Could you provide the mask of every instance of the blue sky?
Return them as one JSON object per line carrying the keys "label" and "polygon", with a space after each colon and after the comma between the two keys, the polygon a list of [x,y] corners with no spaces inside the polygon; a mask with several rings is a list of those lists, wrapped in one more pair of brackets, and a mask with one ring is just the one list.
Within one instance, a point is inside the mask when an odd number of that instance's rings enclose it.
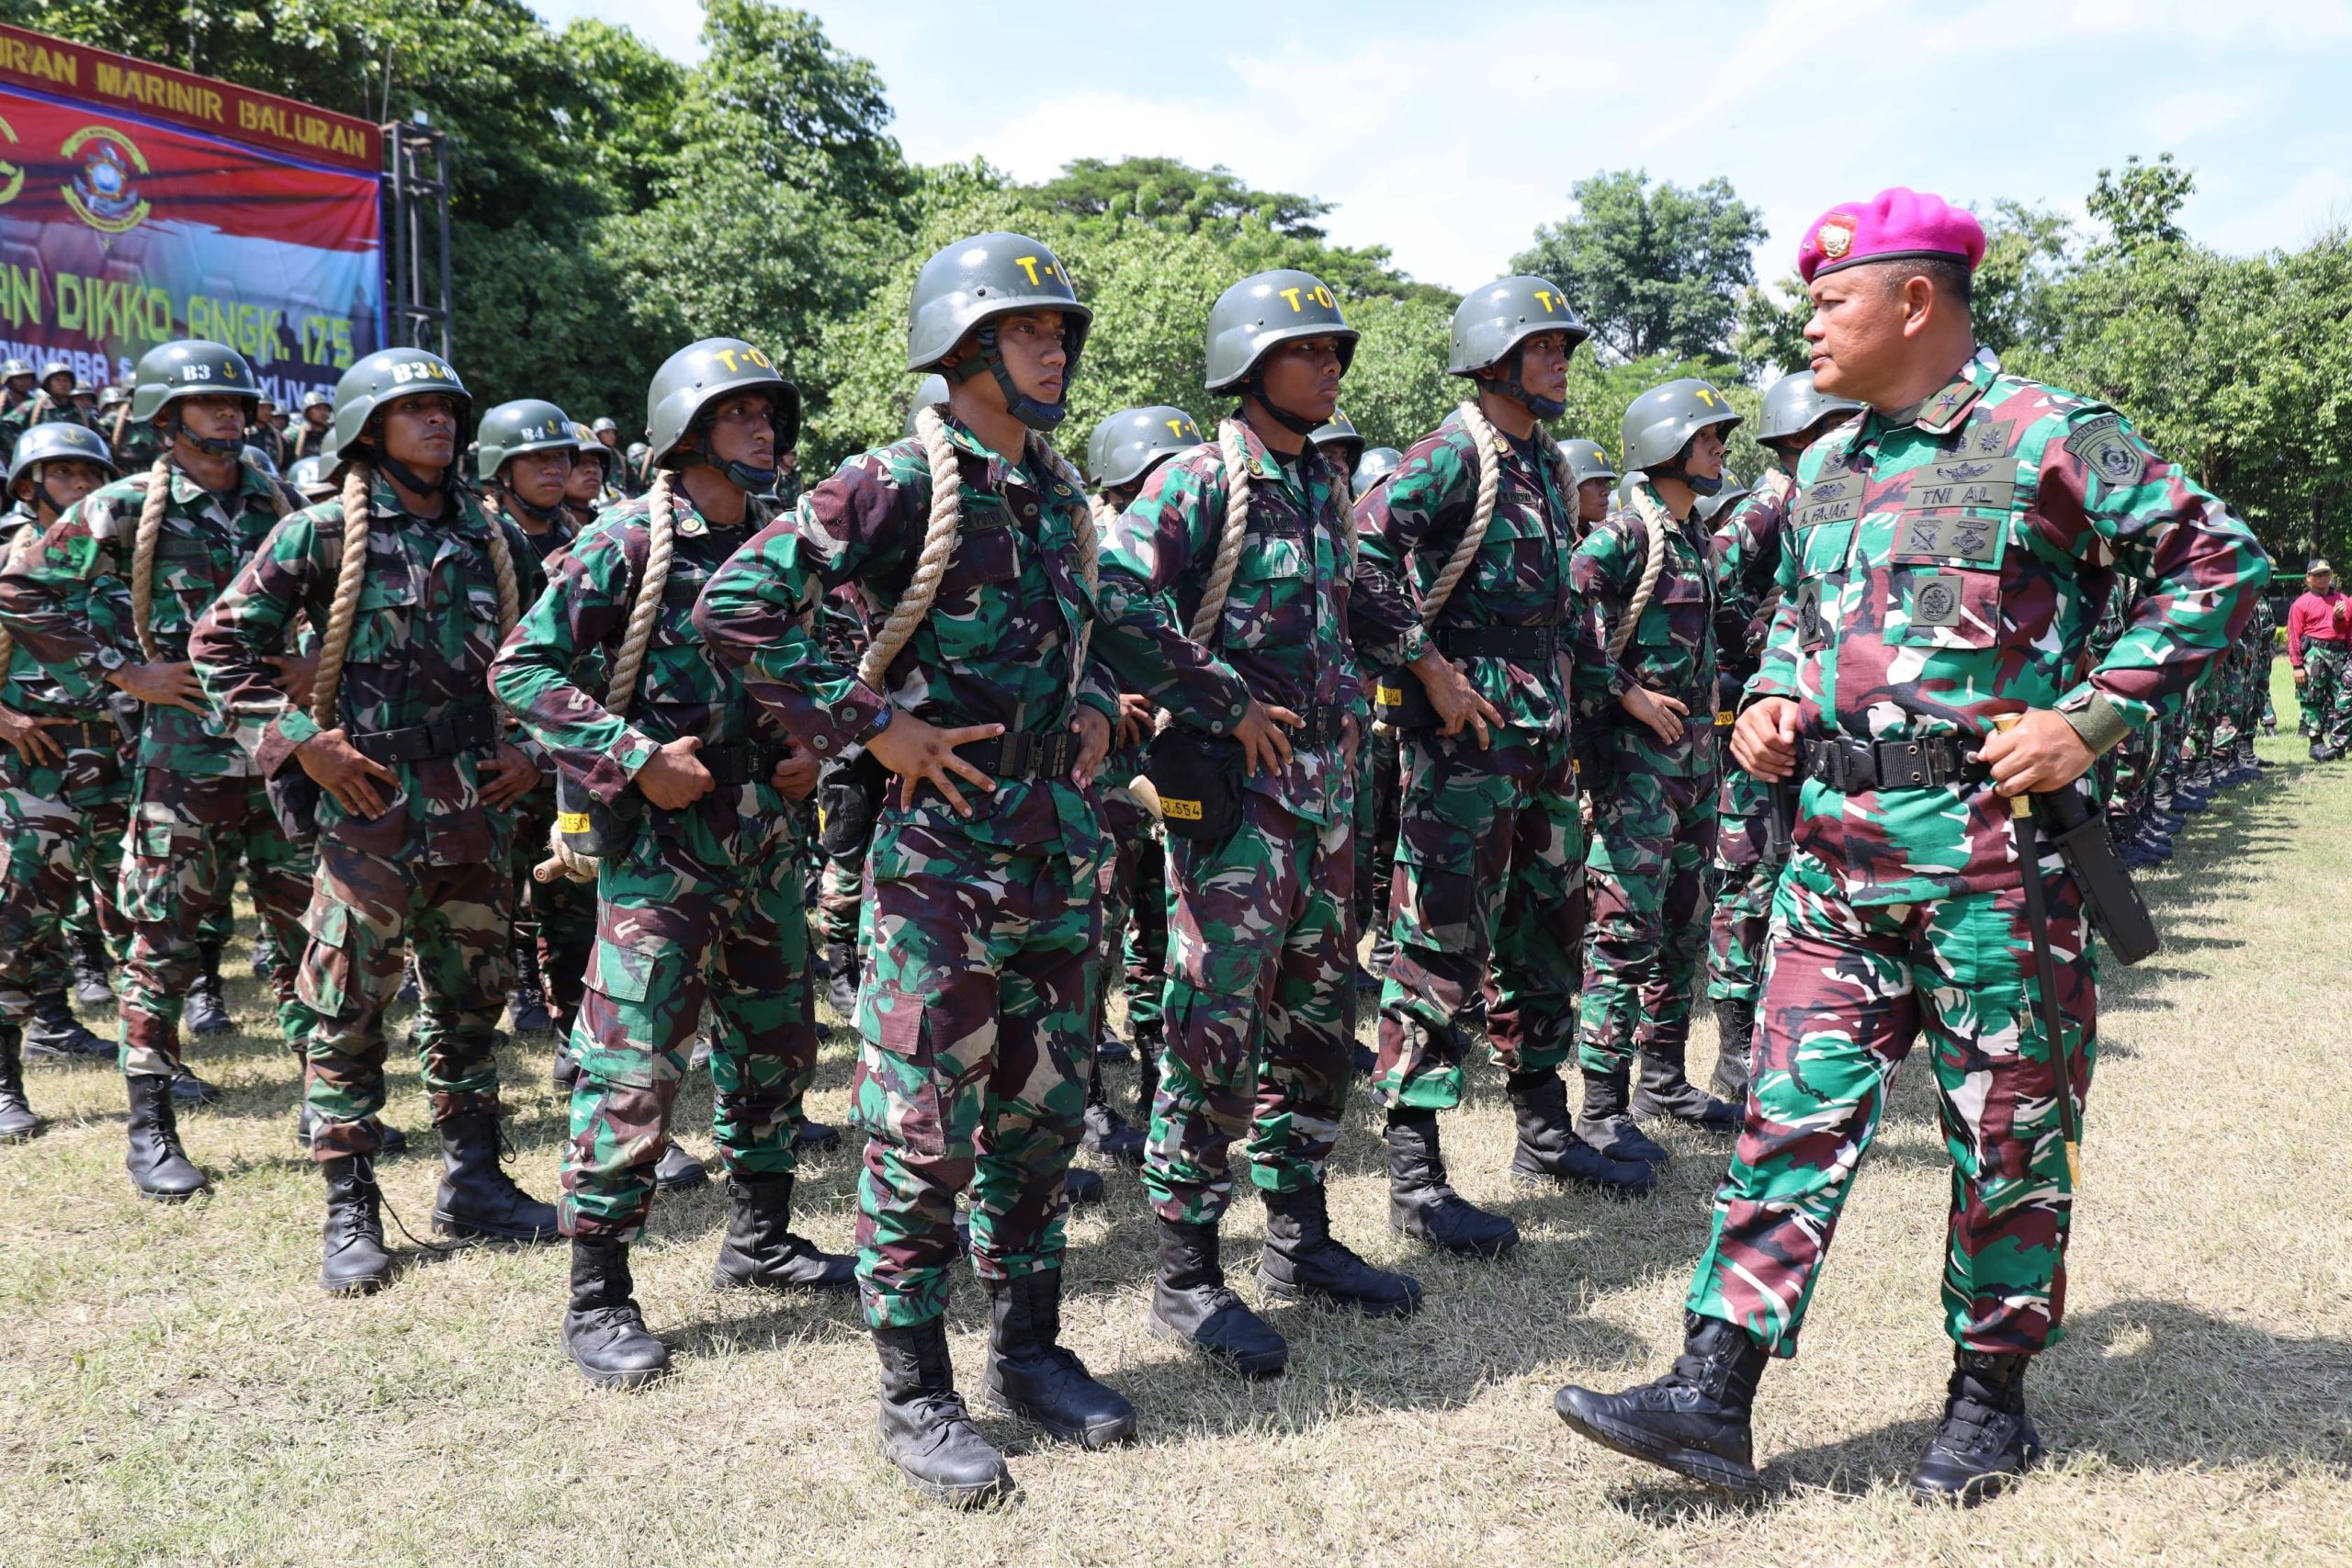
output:
{"label": "blue sky", "polygon": [[[917,162],[986,159],[1024,179],[1049,175],[1070,157],[1160,153],[1229,167],[1257,186],[1309,193],[1338,204],[1328,227],[1340,242],[1386,244],[1412,275],[1463,289],[1500,273],[1538,225],[1566,211],[1569,184],[1592,171],[1632,166],[1686,185],[1721,174],[1763,211],[1772,236],[1758,255],[1759,276],[1789,274],[1801,230],[1828,204],[1904,183],[1980,206],[2007,196],[2076,214],[2100,167],[2169,150],[2197,172],[2184,222],[2196,238],[2235,253],[2299,245],[2352,213],[2352,1],[1983,0],[1937,6],[1832,0],[1606,5],[1549,0],[1498,6],[1196,4],[1095,8],[928,0],[811,5],[838,45],[876,62],[899,116],[892,130]],[[534,0],[557,23],[583,13],[628,25],[666,53],[695,59],[700,8],[685,0]]]}

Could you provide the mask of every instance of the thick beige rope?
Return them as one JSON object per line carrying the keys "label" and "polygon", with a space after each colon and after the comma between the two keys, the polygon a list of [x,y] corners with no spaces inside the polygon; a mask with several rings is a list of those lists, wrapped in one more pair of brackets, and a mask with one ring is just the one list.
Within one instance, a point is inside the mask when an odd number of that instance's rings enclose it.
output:
{"label": "thick beige rope", "polygon": [[929,614],[960,535],[960,466],[936,404],[918,410],[916,430],[930,465],[932,486],[931,507],[924,537],[910,581],[860,660],[856,673],[860,682],[880,691],[888,670]]}
{"label": "thick beige rope", "polygon": [[153,662],[160,656],[151,626],[153,581],[153,563],[168,499],[171,467],[168,456],[159,456],[147,474],[142,508],[135,529],[130,586],[134,629],[145,660]]}
{"label": "thick beige rope", "polygon": [[110,444],[119,461],[130,412],[130,402],[127,400],[119,406],[118,413],[114,421]]}
{"label": "thick beige rope", "polygon": [[1475,401],[1464,400],[1456,411],[1463,428],[1470,435],[1478,462],[1478,482],[1472,517],[1456,547],[1424,597],[1420,618],[1424,629],[1433,626],[1462,579],[1476,558],[1490,525],[1499,490],[1500,461],[1496,450],[1501,439]]}
{"label": "thick beige rope", "polygon": [[1630,641],[1638,621],[1652,599],[1666,557],[1666,532],[1672,523],[1660,506],[1651,499],[1645,487],[1637,484],[1628,492],[1632,509],[1646,526],[1647,550],[1643,574],[1626,610],[1611,635],[1607,651],[1612,660],[1619,659]]}
{"label": "thick beige rope", "polygon": [[321,640],[311,695],[311,717],[322,729],[335,728],[340,681],[364,579],[370,519],[371,470],[363,463],[354,461],[346,468],[342,493],[343,526],[336,587]]}
{"label": "thick beige rope", "polygon": [[1220,453],[1227,493],[1224,527],[1205,589],[1189,631],[1192,641],[1207,645],[1219,626],[1229,594],[1247,529],[1250,474],[1247,449],[1239,422],[1229,418],[1220,423],[1218,434]]}

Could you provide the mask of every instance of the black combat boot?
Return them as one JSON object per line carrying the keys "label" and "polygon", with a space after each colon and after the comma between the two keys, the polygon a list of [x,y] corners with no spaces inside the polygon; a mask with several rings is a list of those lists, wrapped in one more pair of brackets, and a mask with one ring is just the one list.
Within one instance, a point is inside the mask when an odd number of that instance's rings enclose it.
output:
{"label": "black combat boot", "polygon": [[209,1189],[203,1175],[187,1158],[179,1143],[169,1078],[162,1076],[139,1075],[125,1077],[130,1108],[126,1168],[141,1198],[177,1203]]}
{"label": "black combat boot", "polygon": [[835,1012],[845,1019],[854,1019],[859,976],[859,961],[855,943],[837,941],[825,943],[821,954],[820,964],[825,984],[825,998]]}
{"label": "black combat boot", "polygon": [[836,1152],[843,1140],[838,1127],[812,1120],[805,1120],[796,1134],[796,1144],[800,1152]]}
{"label": "black combat boot", "polygon": [[714,1286],[722,1290],[753,1288],[779,1291],[845,1292],[854,1288],[854,1258],[827,1254],[788,1229],[796,1178],[788,1175],[729,1177],[727,1224],[714,1271]]}
{"label": "black combat boot", "polygon": [[1755,1009],[1754,1002],[1727,998],[1717,1000],[1713,1009],[1719,1033],[1718,1056],[1710,1088],[1713,1094],[1744,1108],[1748,1087]]}
{"label": "black combat boot", "polygon": [[1640,1131],[1629,1114],[1628,1100],[1630,1066],[1623,1064],[1607,1072],[1583,1068],[1584,1102],[1574,1124],[1577,1135],[1611,1158],[1659,1166],[1668,1161],[1668,1152]]}
{"label": "black combat boot", "polygon": [[1154,1113],[1154,1103],[1159,1082],[1160,1062],[1164,1043],[1159,1026],[1156,1023],[1148,1030],[1138,1027],[1136,1032],[1136,1046],[1137,1054],[1137,1081],[1135,1121],[1139,1127],[1149,1128]]}
{"label": "black combat boot", "polygon": [[1749,1494],[1761,1493],[1764,1483],[1752,1463],[1751,1410],[1757,1384],[1770,1356],[1745,1330],[1724,1321],[1686,1313],[1686,1348],[1666,1376],[1611,1396],[1571,1384],[1555,1394],[1555,1411],[1569,1427],[1607,1448],[1711,1484]]}
{"label": "black combat boot", "polygon": [[1954,1503],[1969,1507],[1999,1493],[2042,1458],[2042,1442],[2025,1408],[2023,1388],[2030,1355],[1974,1353],[1957,1347],[1945,1411],[1908,1478],[1907,1488],[1916,1501]]}
{"label": "black combat boot", "polygon": [[1260,1191],[1268,1211],[1266,1239],[1256,1276],[1261,1292],[1272,1299],[1306,1302],[1354,1310],[1368,1317],[1405,1316],[1419,1311],[1422,1289],[1412,1277],[1374,1268],[1329,1235],[1327,1190],[1320,1181],[1295,1192]]}
{"label": "black combat boot", "polygon": [[183,1016],[184,1025],[192,1035],[232,1032],[236,1025],[227,1010],[220,974],[222,954],[220,943],[209,942],[198,945],[199,969],[187,994]]}
{"label": "black combat boot", "polygon": [[502,1168],[497,1115],[492,1111],[469,1111],[452,1115],[438,1124],[445,1167],[432,1217],[435,1233],[462,1241],[493,1240],[548,1245],[560,1239],[555,1208],[524,1193]]}
{"label": "black combat boot", "polygon": [[659,1192],[679,1192],[698,1189],[707,1184],[709,1178],[707,1167],[673,1139],[670,1141],[654,1171],[654,1188]]}
{"label": "black combat boot", "polygon": [[38,1135],[45,1128],[45,1122],[32,1111],[25,1094],[21,1050],[21,1031],[15,1023],[0,1022],[0,1142],[21,1142]]}
{"label": "black combat boot", "polygon": [[667,1347],[645,1329],[641,1312],[634,1301],[628,1244],[602,1237],[576,1237],[572,1240],[569,1305],[562,1320],[560,1338],[562,1348],[590,1383],[604,1388],[638,1389],[662,1377],[670,1371]]}
{"label": "black combat boot", "polygon": [[1639,1074],[1631,1106],[1633,1113],[1646,1118],[1665,1118],[1716,1131],[1736,1130],[1741,1122],[1741,1110],[1702,1090],[1688,1081],[1686,1066],[1687,1041],[1656,1042],[1638,1054]]}
{"label": "black combat boot", "polygon": [[1105,1183],[1099,1174],[1073,1164],[1066,1169],[1065,1190],[1069,1201],[1074,1208],[1102,1201],[1105,1194]]}
{"label": "black combat boot", "polygon": [[1509,1253],[1520,1242],[1518,1228],[1509,1218],[1481,1210],[1460,1196],[1451,1186],[1441,1150],[1437,1111],[1429,1109],[1392,1108],[1387,1114],[1386,1138],[1390,1190],[1389,1222],[1393,1229],[1456,1256],[1498,1258]]}
{"label": "black combat boot", "polygon": [[1154,1337],[1186,1345],[1248,1377],[1264,1379],[1280,1375],[1287,1363],[1286,1341],[1227,1286],[1219,1262],[1217,1225],[1184,1224],[1155,1217],[1159,1263],[1146,1324]]}
{"label": "black combat boot", "polygon": [[28,1058],[37,1060],[85,1059],[112,1056],[116,1050],[77,1021],[63,989],[35,993],[32,1018],[23,1025],[23,1050]]}
{"label": "black combat boot", "polygon": [[1089,1074],[1080,1145],[1092,1155],[1127,1168],[1139,1168],[1143,1160],[1147,1139],[1107,1103],[1102,1072],[1102,1054],[1098,1045]]}
{"label": "black combat boot", "polygon": [[193,1106],[207,1106],[218,1102],[222,1097],[221,1091],[214,1085],[197,1075],[185,1062],[175,1064],[170,1080],[170,1094],[176,1104]]}
{"label": "black combat boot", "polygon": [[1105,1026],[1098,1031],[1094,1055],[1098,1062],[1112,1063],[1125,1063],[1134,1055],[1129,1046]]}
{"label": "black combat boot", "polygon": [[979,1507],[1006,1499],[1016,1488],[1004,1460],[972,1424],[965,1404],[956,1391],[944,1320],[934,1317],[914,1326],[876,1328],[871,1331],[882,1368],[876,1427],[882,1450],[925,1497],[960,1508]]}
{"label": "black combat boot", "polygon": [[580,1070],[578,1063],[570,1051],[570,1032],[567,1029],[559,1038],[551,1070],[551,1083],[558,1093],[568,1097],[573,1092]]}
{"label": "black combat boot", "polygon": [[322,1287],[332,1295],[372,1294],[390,1281],[393,1263],[385,1247],[380,1214],[380,1194],[376,1182],[371,1156],[347,1156],[322,1162],[320,1168],[326,1185],[326,1212],[322,1230]]}
{"label": "black combat boot", "polygon": [[511,1024],[517,1035],[547,1033],[554,1027],[542,980],[536,929],[516,924],[513,947],[515,977],[510,990],[508,1009]]}
{"label": "black combat boot", "polygon": [[1591,1187],[1613,1197],[1628,1198],[1646,1195],[1655,1187],[1655,1168],[1642,1162],[1613,1158],[1589,1145],[1575,1132],[1567,1108],[1566,1083],[1555,1071],[1528,1071],[1511,1074],[1506,1083],[1517,1126],[1517,1145],[1509,1169],[1513,1179],[1525,1183],[1569,1182]]}
{"label": "black combat boot", "polygon": [[109,964],[100,933],[93,927],[85,927],[74,933],[70,964],[74,984],[74,999],[81,1006],[91,1008],[112,1008],[117,999],[109,980]]}
{"label": "black combat boot", "polygon": [[[373,1157],[385,1158],[396,1157],[408,1152],[408,1141],[401,1129],[384,1122],[379,1118],[368,1118],[378,1140]],[[305,1100],[299,1107],[295,1140],[299,1147],[307,1151],[313,1146],[317,1119]]]}
{"label": "black combat boot", "polygon": [[981,1393],[988,1404],[1035,1421],[1057,1438],[1098,1450],[1134,1437],[1137,1413],[1127,1399],[1093,1378],[1077,1354],[1057,1345],[1061,1269],[1040,1269],[1015,1279],[986,1280],[990,1310],[990,1339]]}

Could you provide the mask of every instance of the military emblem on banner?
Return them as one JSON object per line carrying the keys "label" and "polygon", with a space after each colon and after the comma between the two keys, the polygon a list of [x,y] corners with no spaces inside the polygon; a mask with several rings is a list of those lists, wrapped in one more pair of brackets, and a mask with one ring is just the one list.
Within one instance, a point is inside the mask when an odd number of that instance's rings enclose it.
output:
{"label": "military emblem on banner", "polygon": [[147,218],[152,207],[140,194],[136,177],[149,173],[144,157],[128,137],[109,128],[95,125],[79,130],[63,144],[62,154],[76,168],[73,179],[62,188],[67,202],[87,224],[107,233],[125,233]]}
{"label": "military emblem on banner", "polygon": [[[0,205],[5,205],[13,200],[21,191],[26,176],[21,166],[9,161],[6,156],[0,156]],[[17,133],[5,118],[0,118],[0,143],[12,148],[17,141]]]}

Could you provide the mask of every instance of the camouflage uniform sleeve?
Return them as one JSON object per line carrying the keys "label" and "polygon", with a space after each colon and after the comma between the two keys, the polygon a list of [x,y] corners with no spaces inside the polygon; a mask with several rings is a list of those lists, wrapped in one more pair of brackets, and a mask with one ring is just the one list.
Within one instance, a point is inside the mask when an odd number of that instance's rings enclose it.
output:
{"label": "camouflage uniform sleeve", "polygon": [[635,594],[645,536],[636,527],[601,528],[560,558],[552,580],[524,615],[492,662],[492,691],[540,748],[601,803],[615,800],[659,746],[609,710],[580,682],[595,680],[605,665],[601,652],[623,632]]}
{"label": "camouflage uniform sleeve", "polygon": [[[334,568],[326,560],[316,508],[282,518],[190,632],[189,652],[199,683],[266,776],[275,777],[288,763],[297,748],[322,731],[306,708],[291,702],[277,683],[277,674],[266,660],[286,649],[289,623],[314,599],[314,585],[332,581]],[[339,539],[340,502],[326,502],[337,516]]]}
{"label": "camouflage uniform sleeve", "polygon": [[694,613],[694,624],[721,659],[743,672],[750,695],[781,723],[796,742],[830,760],[865,741],[891,722],[894,709],[884,694],[856,678],[854,665],[831,652],[815,628],[815,610],[825,592],[842,584],[886,572],[902,558],[929,514],[928,483],[914,483],[915,471],[893,467],[887,448],[854,458],[805,495],[796,511],[767,525],[709,579]]}
{"label": "camouflage uniform sleeve", "polygon": [[1101,655],[1124,684],[1170,709],[1180,720],[1223,736],[1247,713],[1252,695],[1238,671],[1207,649],[1193,641],[1176,617],[1178,595],[1170,592],[1197,560],[1204,585],[1224,523],[1227,491],[1215,458],[1180,457],[1159,466],[1134,503],[1111,524],[1100,555]]}
{"label": "camouflage uniform sleeve", "polygon": [[68,508],[39,539],[12,553],[0,575],[0,624],[49,671],[67,698],[79,703],[107,694],[111,671],[140,661],[138,645],[117,640],[105,628],[129,633],[129,616],[98,614],[97,604],[120,580],[122,566],[116,545],[132,520],[116,511],[110,498],[96,492]]}
{"label": "camouflage uniform sleeve", "polygon": [[1625,607],[1637,580],[1646,541],[1632,537],[1639,521],[1619,513],[1595,527],[1575,552],[1570,564],[1571,586],[1577,598],[1582,626],[1572,680],[1577,712],[1585,716],[1606,713],[1634,682],[1622,662],[1607,656],[1609,629],[1614,616]]}
{"label": "camouflage uniform sleeve", "polygon": [[1476,485],[1475,463],[1466,457],[1467,434],[1454,425],[1415,446],[1391,479],[1355,506],[1358,542],[1351,620],[1355,604],[1386,602],[1404,621],[1402,635],[1384,638],[1357,635],[1359,653],[1374,665],[1405,666],[1428,649],[1430,638],[1421,623],[1422,600],[1413,575],[1414,558],[1433,536],[1458,542],[1475,506]]}
{"label": "camouflage uniform sleeve", "polygon": [[2109,567],[2141,579],[2145,589],[2111,649],[2056,705],[2094,751],[2104,751],[2129,733],[2178,712],[2197,677],[2245,626],[2270,570],[2249,528],[2174,465],[2153,452],[2118,414],[2093,407],[2070,415],[2064,440],[2051,440],[2041,459],[2037,513],[2049,543],[2094,566]]}

